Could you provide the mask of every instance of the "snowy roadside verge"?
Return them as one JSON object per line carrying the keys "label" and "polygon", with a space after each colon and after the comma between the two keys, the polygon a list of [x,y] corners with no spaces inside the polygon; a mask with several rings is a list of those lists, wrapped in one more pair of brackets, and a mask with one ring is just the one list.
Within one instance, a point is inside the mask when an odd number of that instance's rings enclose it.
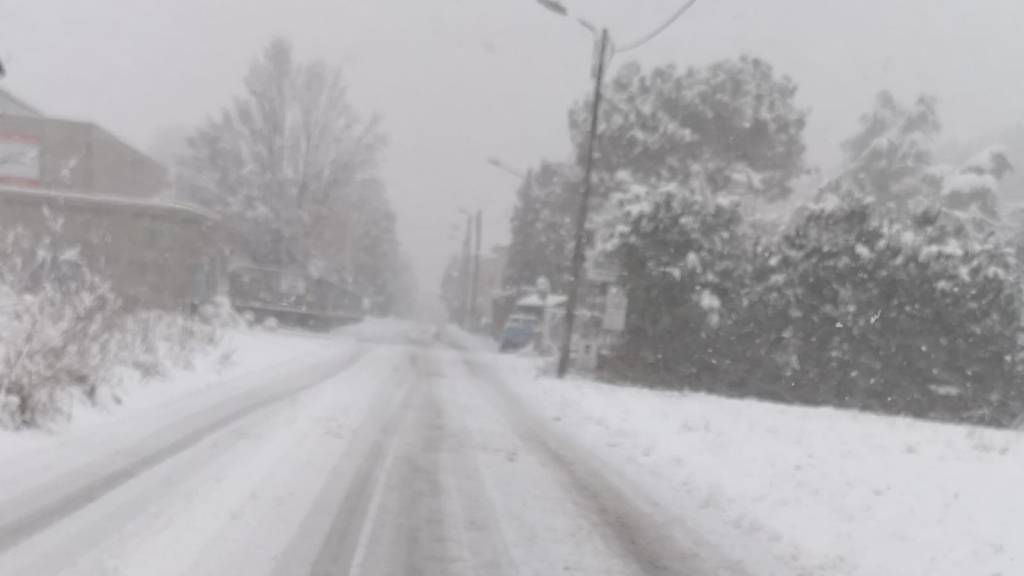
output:
{"label": "snowy roadside verge", "polygon": [[0,463],[22,454],[46,448],[97,429],[118,425],[135,420],[144,421],[165,406],[206,392],[212,388],[225,388],[224,392],[245,384],[238,381],[247,374],[257,374],[278,365],[304,357],[314,358],[350,344],[338,338],[241,328],[227,330],[219,343],[196,358],[191,368],[174,370],[162,376],[147,379],[136,375],[125,379],[114,389],[100,397],[95,405],[80,398],[72,399],[72,416],[68,421],[57,422],[42,430],[0,430]]}
{"label": "snowy roadside verge", "polygon": [[752,573],[823,576],[1009,574],[1024,573],[1024,550],[1018,532],[1024,504],[1018,493],[1024,480],[1020,433],[941,424],[830,409],[817,409],[610,385],[581,379],[557,380],[537,375],[536,361],[495,356],[492,362],[515,391],[549,423],[610,464],[626,472],[663,504],[669,513],[702,532],[712,543],[747,564]]}

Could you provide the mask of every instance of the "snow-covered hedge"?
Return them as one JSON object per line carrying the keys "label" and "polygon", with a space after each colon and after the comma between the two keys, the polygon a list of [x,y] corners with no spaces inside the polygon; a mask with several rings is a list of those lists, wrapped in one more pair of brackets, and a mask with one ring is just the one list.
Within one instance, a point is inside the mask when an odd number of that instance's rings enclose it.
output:
{"label": "snow-covered hedge", "polygon": [[734,394],[748,394],[789,402],[838,405],[894,413],[995,424],[1008,424],[1022,408],[1022,375],[1019,347],[1022,311],[1021,285],[1012,251],[993,234],[980,234],[955,213],[935,206],[906,215],[852,197],[803,210],[778,236],[757,235],[744,224],[738,207],[678,190],[671,193],[646,193],[641,201],[622,203],[610,246],[623,264],[630,301],[629,326],[615,360],[621,368],[645,371],[655,380]]}
{"label": "snow-covered hedge", "polygon": [[757,258],[747,313],[763,320],[773,338],[762,340],[750,350],[774,361],[772,376],[788,395],[804,401],[859,407],[874,410],[993,423],[1008,422],[1020,407],[1021,381],[1018,361],[1022,306],[1020,285],[1011,251],[993,236],[977,237],[955,215],[940,209],[926,209],[906,219],[862,201],[812,209]]}

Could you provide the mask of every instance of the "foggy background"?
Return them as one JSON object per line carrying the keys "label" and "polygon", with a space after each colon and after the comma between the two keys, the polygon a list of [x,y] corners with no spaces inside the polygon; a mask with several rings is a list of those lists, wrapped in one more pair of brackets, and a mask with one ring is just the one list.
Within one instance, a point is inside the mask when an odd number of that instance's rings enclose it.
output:
{"label": "foggy background", "polygon": [[[255,54],[276,34],[292,38],[300,58],[322,57],[344,67],[354,104],[365,115],[379,113],[390,142],[382,172],[399,218],[400,239],[416,267],[422,289],[435,291],[446,259],[459,241],[459,207],[485,209],[484,246],[505,241],[517,180],[484,163],[492,155],[522,170],[541,158],[566,159],[569,153],[566,114],[569,105],[587,92],[592,45],[589,34],[573,22],[548,13],[531,0],[440,0],[428,2],[309,0],[176,0],[172,2],[125,0],[0,0],[0,53],[9,71],[2,85],[53,116],[94,120],[165,162],[174,156],[188,131],[239,93],[243,74]],[[841,2],[828,0],[700,0],[682,20],[654,42],[615,61],[618,65],[632,57],[647,63],[699,64],[748,52],[762,57],[800,84],[799,103],[812,110],[806,135],[809,161],[827,170],[839,160],[839,142],[854,130],[857,116],[870,108],[875,92],[888,87],[902,101],[923,92],[938,95],[944,139],[989,143],[1024,116],[1024,62],[1014,57],[1024,45],[1019,32],[1024,6],[1012,0],[991,0],[981,3],[923,0]],[[571,9],[597,23],[608,23],[614,38],[623,44],[645,33],[678,7],[678,0],[592,0],[567,3]]]}

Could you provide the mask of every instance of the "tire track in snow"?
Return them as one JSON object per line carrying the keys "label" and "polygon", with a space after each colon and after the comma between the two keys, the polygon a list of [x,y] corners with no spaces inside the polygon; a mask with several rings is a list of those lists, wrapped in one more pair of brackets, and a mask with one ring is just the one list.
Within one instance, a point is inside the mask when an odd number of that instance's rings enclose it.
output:
{"label": "tire track in snow", "polygon": [[412,403],[411,387],[404,361],[380,386],[372,405],[357,433],[360,437],[353,443],[355,454],[346,453],[330,473],[308,516],[277,564],[275,573],[326,575],[352,573],[353,566],[360,562],[361,548],[366,546],[373,523],[374,512],[379,504],[381,479],[392,457],[398,431]]}
{"label": "tire track in snow", "polygon": [[725,574],[741,576],[747,573],[737,566],[722,563],[716,552],[696,533],[686,535],[685,543],[676,534],[678,528],[671,518],[666,519],[663,511],[656,502],[644,497],[643,491],[570,439],[554,430],[533,414],[500,375],[471,353],[462,353],[466,369],[480,382],[474,388],[502,417],[516,436],[550,464],[550,468],[560,475],[581,510],[592,516],[604,539],[636,567],[639,574],[654,576],[699,576]]}
{"label": "tire track in snow", "polygon": [[[473,454],[469,431],[458,416],[451,413],[452,407],[444,375],[431,349],[412,345],[411,372],[391,376],[390,382],[382,382],[374,407],[364,422],[356,448],[344,457],[330,476],[311,513],[289,550],[277,565],[277,573],[307,573],[314,576],[380,574],[515,574],[514,568]],[[316,550],[310,550],[311,539],[320,543]],[[330,511],[332,517],[325,520],[323,511]],[[314,555],[311,565],[302,561]]]}
{"label": "tire track in snow", "polygon": [[440,398],[434,398],[446,431],[446,442],[450,444],[447,461],[447,478],[455,495],[454,502],[459,519],[452,523],[463,526],[459,535],[463,543],[472,574],[504,575],[513,576],[520,573],[510,550],[503,524],[494,504],[494,495],[481,470],[474,431],[469,425],[456,396],[460,391],[443,368],[444,364],[435,349],[430,359],[442,381],[437,383],[441,388]]}

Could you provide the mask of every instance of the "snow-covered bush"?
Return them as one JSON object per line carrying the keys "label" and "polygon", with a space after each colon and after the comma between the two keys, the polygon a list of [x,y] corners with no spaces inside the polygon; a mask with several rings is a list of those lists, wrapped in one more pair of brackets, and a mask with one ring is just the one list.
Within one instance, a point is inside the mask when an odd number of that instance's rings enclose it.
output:
{"label": "snow-covered bush", "polygon": [[620,258],[630,298],[629,322],[616,360],[632,370],[643,369],[659,379],[729,394],[750,394],[788,402],[837,405],[877,411],[1006,425],[1022,407],[1022,375],[1018,340],[1024,308],[1012,250],[993,235],[979,236],[959,215],[939,207],[922,210],[907,219],[866,200],[855,198],[808,208],[778,237],[756,236],[746,229],[733,204],[677,190],[619,198],[621,221],[614,227],[608,247]]}
{"label": "snow-covered bush", "polygon": [[237,326],[241,321],[224,301],[205,306],[197,316],[151,311],[124,312],[109,282],[89,266],[76,247],[62,238],[60,217],[45,212],[45,229],[34,233],[22,229],[12,230],[0,242],[0,379],[0,427],[15,428],[35,427],[66,415],[76,395],[94,402],[102,389],[113,384],[124,372],[143,377],[156,377],[176,368],[189,368],[196,355],[218,343],[223,327]]}
{"label": "snow-covered bush", "polygon": [[922,181],[927,178],[933,155],[932,149],[941,127],[934,97],[921,95],[910,107],[902,104],[889,91],[882,91],[876,97],[873,109],[860,117],[860,129],[842,144],[846,160],[846,170],[833,184],[856,190],[898,208],[907,208],[922,192]]}
{"label": "snow-covered bush", "polygon": [[[109,336],[115,331],[119,314],[119,303],[108,282],[87,268],[76,249],[63,246],[52,233],[30,234],[23,230],[14,230],[4,238],[0,263],[0,289],[2,293],[2,320],[4,329],[0,334],[0,424],[12,427],[34,426],[62,411],[63,393],[69,389],[77,390],[92,399],[108,370],[112,342]],[[47,213],[49,232],[59,231],[61,221]]]}
{"label": "snow-covered bush", "polygon": [[146,311],[124,316],[114,337],[118,342],[116,363],[131,368],[147,379],[164,376],[171,370],[192,368],[194,358],[197,353],[214,345],[219,341],[219,332],[215,326],[180,314],[155,311]]}
{"label": "snow-covered bush", "polygon": [[722,200],[689,188],[670,188],[654,192],[639,189],[612,198],[609,218],[605,223],[604,251],[618,257],[630,302],[629,320],[619,359],[633,368],[698,374],[717,361],[710,351],[724,326],[734,321],[733,311],[741,298],[747,275],[746,239],[740,226],[742,220],[737,202]]}
{"label": "snow-covered bush", "polygon": [[779,336],[764,353],[781,360],[778,373],[789,394],[803,401],[828,403],[910,414],[964,417],[982,422],[1003,417],[984,410],[1017,402],[1019,385],[1017,363],[1021,310],[1020,289],[1011,251],[993,239],[978,239],[958,218],[935,207],[918,213],[910,220],[892,217],[866,201],[814,208],[803,216],[758,263],[757,280],[751,291],[751,304]]}

